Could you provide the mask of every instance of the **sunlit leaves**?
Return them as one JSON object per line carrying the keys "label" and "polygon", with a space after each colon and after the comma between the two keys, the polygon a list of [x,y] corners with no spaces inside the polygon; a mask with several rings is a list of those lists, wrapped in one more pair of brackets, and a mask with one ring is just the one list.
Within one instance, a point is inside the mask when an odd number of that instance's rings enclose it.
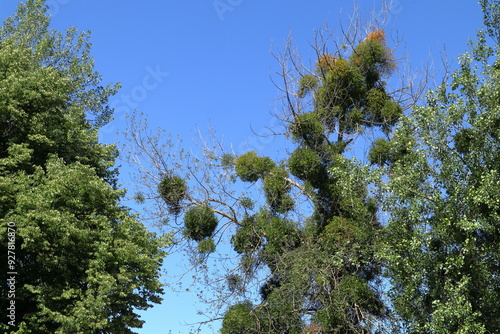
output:
{"label": "sunlit leaves", "polygon": [[268,173],[274,166],[274,162],[270,158],[266,157],[259,157],[253,150],[247,153],[242,155],[237,158],[235,163],[236,165],[235,169],[238,176],[242,181],[250,182],[254,182]]}
{"label": "sunlit leaves", "polygon": [[231,306],[224,316],[221,333],[224,334],[231,334],[235,333],[248,334],[256,334],[261,333],[258,329],[258,324],[255,320],[255,316],[252,313],[253,305],[249,302],[243,302],[238,304]]}
{"label": "sunlit leaves", "polygon": [[290,126],[290,131],[293,139],[299,142],[303,141],[307,144],[311,146],[316,146],[321,144],[324,140],[324,128],[317,114],[313,113],[306,113],[295,118],[294,121]]}
{"label": "sunlit leaves", "polygon": [[[16,269],[19,279],[16,283],[16,329],[3,322],[0,327],[4,331],[47,333],[70,333],[91,332],[132,333],[131,328],[141,327],[143,323],[136,312],[161,301],[162,285],[159,280],[159,272],[165,253],[163,249],[169,242],[168,236],[158,237],[146,229],[129,210],[119,204],[125,192],[117,187],[116,171],[113,167],[117,153],[114,145],[98,144],[97,126],[105,124],[110,118],[112,110],[107,104],[109,96],[116,91],[117,86],[100,86],[101,77],[94,71],[87,34],[78,34],[74,28],[63,34],[48,29],[49,19],[46,15],[44,1],[30,0],[20,3],[17,13],[6,21],[0,32],[0,231],[6,231],[8,222],[14,222],[16,230]],[[6,297],[6,272],[2,272],[2,280],[0,305],[6,309],[9,301]],[[6,262],[7,252],[0,256]]]}
{"label": "sunlit leaves", "polygon": [[287,179],[288,174],[286,170],[280,167],[276,167],[270,171],[270,174],[263,179],[263,187],[264,193],[266,197],[267,202],[272,210],[279,213],[285,213],[293,208],[294,202],[292,198],[289,193],[291,185],[289,183]]}
{"label": "sunlit leaves", "polygon": [[196,241],[202,241],[203,239],[211,237],[218,224],[218,220],[213,211],[209,206],[205,205],[201,205],[190,208],[185,214],[184,217],[185,233],[187,237]]}
{"label": "sunlit leaves", "polygon": [[[431,333],[475,333],[498,332],[500,311],[496,297],[499,293],[498,251],[499,229],[499,194],[500,176],[498,169],[500,147],[495,127],[499,116],[498,101],[491,97],[498,96],[498,69],[491,66],[498,58],[498,45],[492,49],[484,34],[480,32],[476,43],[472,44],[472,50],[460,57],[458,69],[451,76],[450,84],[445,83],[429,93],[426,106],[417,108],[400,123],[391,143],[381,141],[372,147],[369,159],[389,165],[385,202],[385,209],[391,213],[386,232],[388,246],[385,250],[388,272],[392,285],[392,296],[396,310],[412,331]],[[487,29],[497,31],[498,27],[490,24]]]}
{"label": "sunlit leaves", "polygon": [[162,178],[162,179],[158,186],[158,191],[161,197],[165,202],[172,214],[176,215],[180,212],[181,208],[181,203],[185,198],[187,194],[187,186],[185,181],[181,178],[177,176],[167,175]]}
{"label": "sunlit leaves", "polygon": [[305,75],[300,79],[299,86],[298,96],[302,98],[308,93],[310,93],[314,91],[318,84],[318,79],[316,76],[312,75]]}
{"label": "sunlit leaves", "polygon": [[288,161],[288,166],[291,173],[300,179],[306,180],[311,183],[314,187],[319,187],[320,185],[327,177],[326,171],[317,152],[311,149],[297,148],[291,155]]}

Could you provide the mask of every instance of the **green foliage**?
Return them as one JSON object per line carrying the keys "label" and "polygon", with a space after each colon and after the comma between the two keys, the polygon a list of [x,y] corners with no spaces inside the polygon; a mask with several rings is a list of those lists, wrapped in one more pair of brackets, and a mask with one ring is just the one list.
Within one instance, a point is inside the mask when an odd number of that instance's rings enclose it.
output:
{"label": "green foliage", "polygon": [[165,202],[171,213],[176,215],[180,213],[181,209],[181,203],[185,198],[187,194],[187,186],[185,181],[181,178],[177,176],[167,175],[162,178],[162,179],[158,186],[158,191],[161,197]]}
{"label": "green foliage", "polygon": [[236,233],[232,238],[232,244],[235,251],[241,254],[244,253],[251,253],[257,250],[263,242],[263,232],[261,228],[257,225],[254,217],[248,217],[241,222],[243,226],[238,229]]}
{"label": "green foliage", "polygon": [[[110,86],[101,86],[101,76],[93,70],[93,62],[90,52],[89,33],[78,33],[76,29],[70,28],[63,34],[48,28],[50,20],[45,11],[46,6],[43,0],[29,0],[25,3],[20,3],[17,12],[12,16],[6,19],[0,33],[3,47],[17,49],[11,55],[11,59],[16,59],[19,69],[25,70],[48,71],[55,69],[60,73],[60,77],[67,81],[67,86],[71,93],[67,95],[67,104],[75,109],[80,108],[81,112],[93,117],[92,122],[97,127],[103,126],[111,119],[112,109],[107,105],[109,97],[115,94],[120,85]],[[34,89],[29,94],[33,97],[38,94]],[[22,58],[15,57],[21,53],[25,53]],[[54,102],[49,97],[54,94],[49,94],[48,102]],[[9,68],[5,64],[2,68]],[[46,90],[51,86],[44,86]],[[25,58],[29,54],[29,59]]]}
{"label": "green foliage", "polygon": [[[326,307],[314,315],[314,319],[315,323],[322,324],[321,328],[329,328],[332,332],[345,333],[359,333],[359,330],[350,324],[355,322],[354,318],[357,316],[356,311],[357,307],[369,308],[373,309],[375,304],[379,304],[377,297],[365,282],[360,277],[352,276],[347,276],[340,279],[338,283],[337,292],[335,296],[335,305]],[[353,302],[355,306],[348,303]]]}
{"label": "green foliage", "polygon": [[249,302],[244,302],[231,306],[224,316],[221,333],[224,334],[233,334],[237,333],[242,334],[257,334],[262,332],[258,330],[258,324],[255,318],[252,314],[253,305]]}
{"label": "green foliage", "polygon": [[224,318],[222,333],[226,330],[233,330],[227,333],[297,333],[301,333],[304,326],[303,322],[300,318],[300,313],[297,312],[296,305],[293,300],[293,294],[289,294],[291,286],[282,286],[277,277],[272,277],[261,290],[267,288],[267,293],[264,299],[265,303],[255,306],[249,302],[239,303],[229,308]]}
{"label": "green foliage", "polygon": [[366,71],[374,67],[384,63],[387,59],[387,52],[384,44],[380,41],[370,39],[366,39],[357,45],[354,51],[350,60],[357,65],[361,67]]}
{"label": "green foliage", "polygon": [[396,122],[402,115],[402,109],[400,105],[394,101],[389,98],[386,93],[378,89],[372,88],[367,94],[367,110],[369,113],[369,117],[367,117],[367,120],[375,124],[378,124],[382,126],[384,131],[389,131],[391,126],[393,126]]}
{"label": "green foliage", "polygon": [[[426,106],[417,108],[399,124],[393,143],[408,150],[395,161],[389,161],[388,181],[384,186],[384,209],[391,213],[385,233],[385,248],[383,253],[391,283],[391,296],[396,311],[411,333],[494,333],[500,331],[500,308],[498,303],[500,280],[498,243],[500,239],[499,170],[500,143],[494,129],[500,116],[498,106],[498,80],[500,73],[497,64],[500,53],[496,41],[489,45],[484,32],[479,32],[476,43],[471,43],[472,49],[459,58],[459,69],[452,74],[451,81],[428,93]],[[486,29],[491,36],[498,36],[499,26],[492,24],[500,11],[499,2],[481,1],[486,19]]]}
{"label": "green foliage", "polygon": [[[17,41],[3,36],[0,52],[0,66],[3,70],[0,79],[4,88],[0,96],[0,103],[2,110],[0,117],[0,157],[6,157],[5,153],[20,144],[33,150],[29,161],[25,161],[25,166],[43,165],[52,153],[56,153],[68,163],[78,161],[92,166],[108,181],[113,179],[114,171],[108,168],[113,165],[116,154],[113,146],[97,145],[93,144],[97,129],[91,130],[91,125],[85,118],[84,110],[87,103],[94,104],[98,98],[106,102],[110,92],[104,92],[99,96],[95,96],[90,100],[67,101],[71,97],[77,96],[80,92],[73,87],[73,77],[65,73],[69,69],[42,65],[43,59],[38,59],[31,49]],[[62,50],[40,50],[47,57],[67,57]],[[46,45],[56,37],[46,31],[37,43]],[[74,52],[78,53],[83,46],[76,46]],[[81,75],[95,75],[91,72]],[[33,30],[43,28],[36,26]],[[61,64],[67,60],[62,58]],[[91,62],[86,58],[81,60]]]}
{"label": "green foliage", "polygon": [[324,129],[319,119],[315,113],[304,113],[306,114],[299,115],[290,126],[290,130],[292,137],[295,141],[304,141],[312,146],[316,146],[320,144],[324,141]]}
{"label": "green foliage", "polygon": [[390,141],[384,138],[379,138],[373,142],[368,155],[369,162],[372,164],[384,165],[392,160],[392,147]]}
{"label": "green foliage", "polygon": [[218,220],[213,210],[207,205],[198,205],[193,207],[186,212],[184,216],[184,220],[185,234],[188,238],[199,242],[206,238],[210,238],[215,230],[218,224]]}
{"label": "green foliage", "polygon": [[[19,4],[17,13],[6,21],[0,31],[0,232],[5,236],[10,222],[15,223],[16,285],[16,327],[7,326],[8,317],[4,317],[0,325],[0,331],[15,333],[133,333],[132,329],[142,327],[143,322],[137,313],[137,309],[144,310],[161,301],[162,287],[158,277],[169,239],[148,232],[138,218],[119,204],[125,191],[118,189],[114,165],[117,152],[114,145],[99,145],[97,129],[110,119],[112,110],[108,105],[108,98],[115,93],[118,86],[101,86],[101,77],[94,71],[87,34],[78,34],[74,28],[63,34],[48,29],[49,21],[43,1],[29,0]],[[9,304],[7,278],[7,270],[0,273],[0,307],[5,310]],[[7,249],[7,240],[3,237],[0,243],[2,249]],[[0,255],[1,262],[7,263],[7,251]]]}
{"label": "green foliage", "polygon": [[[358,67],[352,65],[346,60],[340,59],[335,62],[334,68],[326,74],[321,86],[317,90],[317,109],[320,114],[325,126],[329,131],[334,131],[336,123],[340,122],[341,130],[349,133],[355,130],[357,125],[354,121],[348,118],[350,116],[356,116],[356,110],[360,109],[352,106],[358,106],[366,93],[366,84],[365,79]],[[351,110],[354,110],[353,115],[349,115]]]}
{"label": "green foliage", "polygon": [[[244,163],[236,162],[236,171],[242,180],[255,181],[262,178],[262,188],[269,208],[245,220],[232,239],[233,248],[241,257],[242,273],[251,277],[255,269],[264,266],[270,271],[269,277],[260,285],[261,304],[252,309],[253,323],[260,324],[258,333],[302,333],[307,328],[316,328],[323,333],[355,333],[370,332],[371,320],[383,321],[387,313],[382,301],[371,285],[380,273],[380,265],[375,254],[380,226],[376,218],[377,206],[367,193],[371,177],[369,169],[356,161],[342,156],[351,142],[346,136],[363,131],[363,127],[378,127],[387,133],[402,115],[402,108],[386,94],[382,78],[390,73],[394,66],[381,31],[375,31],[357,46],[350,58],[344,59],[328,54],[320,55],[316,64],[316,75],[304,75],[299,82],[298,98],[311,94],[314,105],[312,110],[290,115],[289,135],[298,146],[290,155],[284,167],[273,166],[261,173],[255,166],[259,158],[254,153],[247,158],[249,168],[243,169]],[[394,143],[378,140],[368,158],[373,162],[392,162],[408,144],[402,134]],[[298,209],[299,216],[304,213],[295,206],[293,184],[312,201],[312,214],[303,221],[295,221],[286,218]],[[299,185],[289,178],[289,173],[298,179]],[[249,310],[241,307],[243,320]],[[226,317],[235,312],[230,306]]]}
{"label": "green foliage", "polygon": [[306,94],[312,91],[317,87],[318,83],[318,79],[316,76],[312,75],[305,75],[300,79],[299,84],[298,96],[301,98],[305,97]]}
{"label": "green foliage", "polygon": [[240,292],[244,291],[244,281],[240,275],[236,274],[231,274],[226,277],[228,287],[231,292]]}
{"label": "green foliage", "polygon": [[[184,228],[171,225],[175,232],[183,231],[186,237],[198,242],[196,269],[206,275],[194,275],[212,287],[218,283],[217,313],[223,300],[226,306],[221,333],[306,333],[313,329],[318,333],[370,333],[381,327],[389,313],[377,291],[382,266],[376,253],[381,244],[377,206],[369,191],[381,172],[350,157],[355,150],[355,138],[371,127],[370,135],[381,136],[384,131],[387,135],[402,113],[402,108],[386,91],[385,79],[394,67],[391,52],[386,46],[382,31],[376,30],[352,48],[341,49],[342,55],[323,54],[319,56],[314,68],[302,73],[312,73],[301,77],[287,71],[285,79],[298,78],[297,82],[285,82],[286,87],[298,87],[298,91],[286,91],[286,100],[290,109],[283,112],[281,120],[288,123],[287,134],[295,147],[285,152],[286,158],[280,161],[251,152],[236,156],[222,152],[221,145],[204,145],[205,158],[178,162],[174,154],[159,150],[157,161],[166,161],[165,155],[175,159],[171,170],[184,169],[190,177],[190,190],[186,202],[194,206],[184,214]],[[215,250],[213,241],[230,240],[236,259],[229,259],[213,268],[209,253]],[[402,148],[412,148],[406,132],[395,136],[386,150],[384,161],[391,163]],[[211,269],[229,270],[211,280]],[[372,153],[371,160],[381,161],[383,151]],[[240,302],[251,296],[252,302]]]}
{"label": "green foliage", "polygon": [[288,174],[282,167],[276,167],[270,171],[270,173],[263,180],[263,188],[266,198],[267,202],[273,211],[280,213],[285,213],[293,208],[294,202],[292,198],[289,193],[290,189],[290,185],[287,179]]}
{"label": "green foliage", "polygon": [[145,202],[145,198],[143,193],[139,192],[135,194],[134,199],[137,203],[142,204]]}
{"label": "green foliage", "polygon": [[[395,68],[395,64],[390,49],[387,48],[383,30],[375,30],[356,46],[348,59],[344,59],[325,54],[319,57],[317,63],[317,71],[321,78],[318,82],[317,76],[305,75],[299,82],[299,97],[303,98],[308,91],[315,92],[315,110],[323,128],[330,133],[339,132],[339,137],[355,132],[362,131],[363,127],[380,126],[387,134],[402,114],[402,107],[385,93],[384,77],[390,75]],[[305,139],[304,134],[313,135],[316,140],[321,137],[313,134],[324,132],[317,124],[304,129],[301,134],[296,128],[291,128],[291,132],[295,139]],[[306,90],[311,84],[314,77],[314,90]]]}
{"label": "green foliage", "polygon": [[410,154],[415,147],[415,138],[411,137],[412,130],[409,128],[399,127],[391,140],[389,140],[382,138],[375,140],[372,144],[369,151],[368,158],[371,164],[377,164],[381,166],[386,165],[390,166],[398,162],[402,163],[405,166],[410,166],[413,164],[412,160],[412,155]]}
{"label": "green foliage", "polygon": [[479,4],[481,5],[482,10],[485,29],[490,37],[494,39],[497,43],[500,39],[500,32],[498,28],[500,25],[500,10],[498,4],[495,0],[479,0]]}
{"label": "green foliage", "polygon": [[221,159],[221,165],[225,167],[227,167],[234,166],[235,164],[236,157],[234,155],[225,153],[227,154],[224,154]]}
{"label": "green foliage", "polygon": [[268,173],[274,166],[274,162],[270,158],[266,157],[259,157],[253,150],[247,153],[242,155],[236,159],[236,173],[242,181],[250,182],[254,182]]}
{"label": "green foliage", "polygon": [[291,221],[274,216],[269,215],[267,212],[262,212],[258,218],[258,223],[265,235],[265,242],[263,254],[264,261],[270,264],[277,263],[283,254],[298,247],[300,243],[300,232],[295,223]]}
{"label": "green foliage", "polygon": [[399,119],[400,119],[403,114],[401,105],[394,101],[387,99],[381,111],[378,120],[382,125],[384,132],[388,133],[390,130],[390,126],[394,126]]}
{"label": "green foliage", "polygon": [[294,287],[284,285],[274,291],[267,297],[266,302],[267,303],[259,313],[259,318],[264,320],[261,328],[261,333],[270,333],[274,332],[281,333],[299,334],[302,333],[303,326],[303,322],[300,318],[300,314],[297,310],[297,306],[293,298],[294,293],[290,293]]}
{"label": "green foliage", "polygon": [[338,62],[339,59],[335,56],[331,54],[327,53],[326,53],[319,56],[316,63],[316,71],[319,75],[323,76],[327,73],[332,70],[337,66],[339,65]]}
{"label": "green foliage", "polygon": [[355,244],[358,240],[360,232],[356,225],[354,221],[342,217],[334,216],[330,221],[322,233],[323,238],[325,243],[325,247],[333,251],[340,246],[351,245]]}
{"label": "green foliage", "polygon": [[207,238],[200,241],[199,241],[197,246],[198,250],[201,254],[209,254],[214,252],[216,248],[216,246],[214,240],[211,238]]}
{"label": "green foliage", "polygon": [[[19,260],[16,270],[21,279],[16,287],[16,309],[22,316],[16,319],[21,328],[33,328],[39,333],[86,331],[102,329],[131,332],[127,326],[138,327],[142,322],[132,309],[146,307],[151,302],[159,303],[162,292],[158,269],[164,255],[160,248],[166,246],[125,210],[119,208],[117,204],[122,192],[114,190],[99,177],[91,167],[77,163],[67,165],[60,159],[53,158],[46,163],[46,172],[39,168],[31,175],[7,174],[0,175],[0,184],[18,183],[15,205],[8,209],[6,215],[2,215],[0,230],[7,234],[7,221],[16,222],[17,248],[16,256]],[[144,287],[144,293],[136,291],[138,286]],[[7,208],[4,201],[1,208]],[[115,312],[120,312],[121,316],[117,317]],[[7,305],[5,298],[1,304]]]}
{"label": "green foliage", "polygon": [[462,129],[453,136],[453,139],[455,147],[458,153],[465,154],[470,153],[473,147],[474,147],[473,142],[476,136],[474,129],[469,128],[465,128],[463,129]]}
{"label": "green foliage", "polygon": [[326,170],[322,164],[319,156],[314,150],[308,149],[298,148],[293,152],[289,158],[288,162],[288,166],[291,173],[298,178],[308,182],[316,188],[320,187],[321,183],[325,181],[327,178]]}
{"label": "green foliage", "polygon": [[247,197],[244,197],[240,199],[240,205],[245,209],[252,210],[254,207],[254,201],[251,199]]}
{"label": "green foliage", "polygon": [[367,39],[362,42],[355,48],[350,60],[359,67],[361,71],[366,78],[367,87],[373,87],[381,78],[381,76],[390,73],[394,68],[394,64],[390,56],[390,52],[386,47],[383,42],[377,40]]}

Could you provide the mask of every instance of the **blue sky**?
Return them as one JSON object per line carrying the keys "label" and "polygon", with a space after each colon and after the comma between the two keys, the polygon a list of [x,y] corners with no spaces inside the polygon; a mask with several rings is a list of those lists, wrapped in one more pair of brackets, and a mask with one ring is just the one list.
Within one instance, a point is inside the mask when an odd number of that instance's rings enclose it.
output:
{"label": "blue sky", "polygon": [[[281,51],[286,37],[291,33],[300,51],[306,55],[312,54],[309,45],[313,38],[313,31],[326,24],[335,29],[340,20],[346,22],[348,15],[352,13],[353,2],[349,0],[284,1],[216,0],[187,1],[159,0],[132,1],[122,0],[48,0],[54,28],[62,30],[71,26],[92,31],[93,54],[97,69],[103,76],[104,82],[122,82],[122,90],[111,100],[116,109],[115,120],[101,131],[101,140],[108,143],[119,141],[114,133],[125,129],[124,115],[136,109],[147,114],[153,124],[180,135],[189,142],[194,136],[197,128],[206,129],[209,124],[225,137],[225,143],[233,143],[234,147],[250,146],[271,154],[278,149],[273,143],[256,136],[253,132],[264,133],[266,127],[275,124],[271,114],[275,108],[273,100],[280,95],[271,80],[280,68],[270,51]],[[403,42],[397,50],[402,53],[406,48],[407,58],[414,66],[433,60],[437,69],[440,65],[440,59],[444,49],[451,64],[456,64],[456,57],[467,48],[466,43],[481,26],[481,11],[476,1],[454,0],[395,0],[389,19],[390,37],[399,36]],[[139,333],[188,333],[190,329],[182,324],[205,320],[195,314],[199,306],[194,295],[187,293],[175,294],[167,290],[163,304],[145,312],[143,316],[147,323]],[[15,12],[17,0],[2,0],[0,18],[5,18]],[[381,1],[358,0],[361,12],[366,17],[372,8],[379,8]],[[166,259],[166,267],[175,273],[181,257],[173,256]],[[122,168],[123,175],[127,175],[127,165]],[[213,332],[205,328],[202,333]]]}

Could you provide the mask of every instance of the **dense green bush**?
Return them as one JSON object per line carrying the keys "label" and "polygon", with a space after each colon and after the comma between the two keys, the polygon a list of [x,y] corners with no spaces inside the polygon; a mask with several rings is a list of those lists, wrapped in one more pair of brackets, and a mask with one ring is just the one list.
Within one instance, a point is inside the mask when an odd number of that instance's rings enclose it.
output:
{"label": "dense green bush", "polygon": [[391,161],[391,142],[384,138],[380,138],[373,142],[368,155],[368,158],[371,164],[383,165]]}
{"label": "dense green bush", "polygon": [[476,136],[474,129],[470,128],[464,128],[457,132],[453,137],[453,139],[456,151],[462,154],[466,154],[470,152],[474,139]]}
{"label": "dense green bush", "polygon": [[249,217],[242,221],[243,226],[238,229],[236,233],[231,240],[233,247],[235,251],[241,254],[247,252],[251,253],[259,248],[263,241],[263,233],[259,226],[257,226],[256,222],[254,217]]}
{"label": "dense green bush", "polygon": [[197,247],[199,252],[203,254],[209,254],[214,252],[216,248],[215,242],[214,242],[213,238],[207,238],[198,242],[198,246]]}
{"label": "dense green bush", "polygon": [[223,324],[221,332],[223,334],[257,334],[262,333],[258,329],[256,321],[256,317],[251,315],[253,307],[252,303],[248,302],[241,302],[230,307],[228,311],[226,312],[223,320]]}
{"label": "dense green bush", "polygon": [[200,205],[193,207],[187,211],[184,217],[185,235],[189,238],[196,241],[202,241],[203,239],[211,237],[216,228],[218,224],[218,221],[213,210],[209,206],[205,205]]}
{"label": "dense green bush", "polygon": [[167,206],[171,213],[176,214],[180,213],[181,207],[181,202],[185,199],[187,192],[187,187],[186,183],[181,177],[168,175],[164,176],[162,180],[158,186],[158,191],[161,197],[165,202]]}
{"label": "dense green bush", "polygon": [[317,145],[323,142],[324,138],[324,129],[322,124],[317,114],[313,112],[311,113],[306,113],[296,117],[294,121],[290,126],[290,130],[292,137],[295,141],[301,141],[303,140],[311,146]]}
{"label": "dense green bush", "polygon": [[287,179],[287,172],[283,168],[277,167],[271,171],[269,175],[264,178],[263,187],[267,202],[272,210],[278,213],[284,213],[292,209],[295,203],[289,193],[290,189],[290,184]]}
{"label": "dense green bush", "polygon": [[291,155],[288,161],[288,166],[292,174],[302,180],[310,182],[314,187],[319,187],[320,182],[324,181],[327,177],[326,171],[324,167],[321,163],[321,160],[318,154],[314,151],[310,149],[298,148]]}
{"label": "dense green bush", "polygon": [[247,153],[242,155],[236,159],[236,173],[242,181],[250,182],[254,182],[256,181],[270,171],[275,165],[271,159],[267,157],[259,157],[253,150]]}

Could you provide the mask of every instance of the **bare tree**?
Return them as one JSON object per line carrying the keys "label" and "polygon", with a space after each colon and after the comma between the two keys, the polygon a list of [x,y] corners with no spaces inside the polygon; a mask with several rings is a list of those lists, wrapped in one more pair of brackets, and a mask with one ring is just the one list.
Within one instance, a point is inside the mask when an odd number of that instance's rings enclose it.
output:
{"label": "bare tree", "polygon": [[[362,233],[376,232],[380,225],[371,209],[367,188],[370,181],[369,167],[342,155],[357,142],[370,142],[381,136],[390,137],[392,127],[403,112],[418,103],[430,77],[425,71],[416,78],[403,58],[396,58],[398,42],[388,43],[383,28],[387,6],[381,15],[366,24],[362,22],[356,9],[347,26],[332,30],[326,26],[315,33],[311,44],[313,59],[307,63],[295,46],[291,37],[286,40],[283,52],[274,54],[280,70],[272,79],[280,94],[280,108],[273,114],[280,122],[281,129],[271,129],[272,135],[284,135],[294,141],[295,148],[286,161],[275,161],[252,152],[240,155],[220,140],[214,130],[210,129],[208,138],[201,136],[193,149],[185,147],[183,142],[163,130],[151,131],[145,116],[135,113],[131,115],[123,149],[128,163],[135,167],[134,181],[137,186],[136,200],[145,204],[145,212],[155,225],[173,234],[174,240],[172,251],[186,252],[190,259],[185,273],[194,272],[194,285],[214,292],[209,296],[199,295],[209,306],[209,319],[229,321],[231,312],[247,313],[253,324],[247,333],[259,333],[303,329],[303,333],[330,333],[334,322],[349,333],[364,333],[388,330],[390,320],[383,302],[379,265],[371,250],[359,254],[355,247],[375,247],[374,239]],[[370,111],[368,89],[384,97],[382,102],[393,105],[398,115],[380,115]],[[299,165],[308,159],[298,153],[319,157],[315,170],[295,171],[290,166],[292,157],[297,154]],[[330,116],[319,118],[320,134],[313,139],[308,118],[319,110],[321,103]],[[364,51],[372,43],[384,53],[365,69]],[[347,72],[341,84],[327,86],[341,65]],[[342,288],[349,284],[363,286],[370,301],[356,301],[361,290]],[[280,291],[284,303],[282,310],[273,307],[273,291]],[[331,244],[336,235],[351,241],[351,245]],[[294,286],[286,276],[295,271],[302,276]],[[365,86],[360,94],[352,75],[357,75]],[[334,252],[335,247],[345,247],[342,257]],[[355,215],[363,216],[363,223],[352,223]],[[353,102],[342,101],[342,110],[338,105],[341,98],[353,98]],[[333,177],[339,186],[332,195]],[[386,82],[395,72],[399,79]],[[378,76],[371,82],[365,81],[372,74]],[[315,183],[313,178],[322,178],[324,184]],[[355,119],[352,115],[359,110],[362,115]],[[299,271],[292,262],[301,263]],[[360,260],[352,260],[355,256],[365,257]],[[362,277],[363,285],[356,280]]]}

